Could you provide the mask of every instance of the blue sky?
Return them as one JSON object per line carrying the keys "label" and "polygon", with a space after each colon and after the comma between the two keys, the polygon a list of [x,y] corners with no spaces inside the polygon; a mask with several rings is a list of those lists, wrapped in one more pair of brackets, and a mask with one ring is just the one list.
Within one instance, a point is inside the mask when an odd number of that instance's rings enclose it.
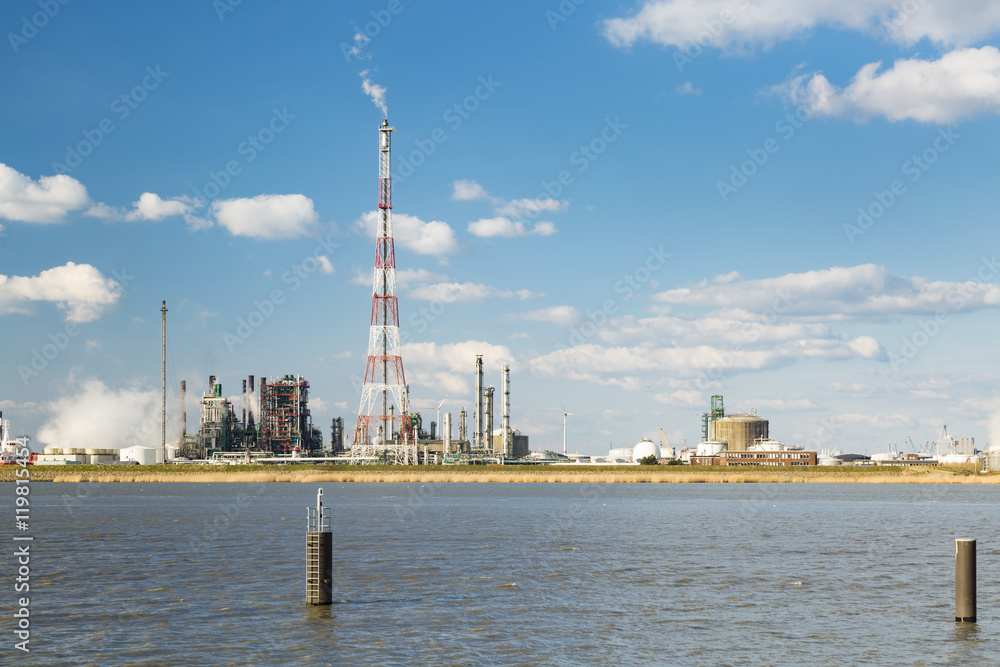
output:
{"label": "blue sky", "polygon": [[612,5],[590,1],[435,4],[401,0],[351,3],[203,2],[9,2],[1,9],[0,235],[0,405],[16,430],[35,435],[37,445],[114,446],[159,440],[159,307],[168,306],[168,394],[176,401],[178,379],[189,382],[189,431],[197,427],[195,402],[213,373],[233,396],[246,376],[301,374],[312,384],[314,422],[328,435],[332,416],[356,422],[367,348],[382,103],[394,128],[394,223],[404,364],[413,404],[425,412],[471,408],[475,354],[484,355],[488,383],[500,386],[500,364],[512,365],[512,425],[531,437],[532,449],[561,447],[563,405],[569,412],[569,449],[595,454],[665,432],[672,445],[696,443],[711,394],[724,394],[729,411],[755,410],[770,420],[772,437],[813,448],[874,452],[935,439],[945,423],[954,434],[1000,441],[995,338],[998,283],[995,158],[1000,151],[1000,7],[983,0],[831,3],[817,0],[633,0]]}

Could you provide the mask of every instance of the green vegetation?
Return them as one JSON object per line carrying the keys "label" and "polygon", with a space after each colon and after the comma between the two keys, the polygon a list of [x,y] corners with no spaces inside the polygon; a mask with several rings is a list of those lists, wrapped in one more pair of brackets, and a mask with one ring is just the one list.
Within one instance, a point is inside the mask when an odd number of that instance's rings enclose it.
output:
{"label": "green vegetation", "polygon": [[658,459],[655,455],[651,454],[642,458],[637,462],[641,465],[658,465]]}

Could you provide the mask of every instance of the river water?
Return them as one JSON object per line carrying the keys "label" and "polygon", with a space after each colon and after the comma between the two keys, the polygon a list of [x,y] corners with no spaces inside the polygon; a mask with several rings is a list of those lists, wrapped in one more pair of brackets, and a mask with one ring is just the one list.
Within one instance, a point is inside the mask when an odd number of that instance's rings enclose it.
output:
{"label": "river water", "polygon": [[[25,665],[856,665],[992,664],[1000,653],[1000,538],[997,533],[1000,485],[814,484],[229,484],[33,484],[31,492],[31,630],[30,655],[14,650],[14,547],[4,557],[0,664]],[[324,608],[304,605],[306,508],[315,505],[318,485],[334,514],[335,604]],[[954,623],[954,538],[978,538],[979,624]],[[13,515],[13,484],[0,484],[5,503]],[[3,520],[5,543],[12,545],[13,518]]]}

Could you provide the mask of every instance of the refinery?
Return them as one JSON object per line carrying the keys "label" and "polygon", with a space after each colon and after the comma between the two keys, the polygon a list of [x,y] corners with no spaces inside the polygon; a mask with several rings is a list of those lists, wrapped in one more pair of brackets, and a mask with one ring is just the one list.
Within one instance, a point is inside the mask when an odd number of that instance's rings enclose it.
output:
{"label": "refinery", "polygon": [[[951,438],[945,426],[932,451],[920,451],[909,438],[905,455],[890,445],[887,452],[868,456],[785,444],[770,437],[769,422],[752,411],[726,414],[722,395],[711,396],[709,410],[701,415],[701,441],[696,447],[672,448],[661,428],[661,443],[645,439],[631,447],[611,447],[605,457],[574,454],[566,452],[566,419],[569,413],[563,412],[563,452],[530,450],[529,436],[511,427],[510,364],[501,364],[500,389],[485,383],[482,354],[468,361],[474,368],[475,387],[472,405],[459,411],[456,433],[452,412],[440,413],[441,403],[432,422],[412,408],[403,365],[396,286],[391,193],[391,136],[395,129],[385,120],[379,127],[379,199],[367,359],[357,420],[351,432],[342,417],[333,418],[328,440],[313,422],[309,406],[310,384],[302,375],[245,377],[239,396],[226,397],[216,376],[211,375],[199,402],[198,430],[188,432],[187,381],[180,380],[177,442],[166,442],[166,301],[161,307],[162,327],[161,445],[157,447],[138,445],[116,449],[46,447],[43,454],[31,454],[29,463],[54,465],[195,463],[238,464],[321,463],[419,465],[475,464],[531,465],[631,465],[659,463],[704,466],[972,465],[977,470],[1000,470],[1000,443],[988,452],[977,451],[972,437]],[[28,437],[9,438],[9,425],[0,412],[0,441],[4,464],[14,463],[19,453],[28,448]]]}

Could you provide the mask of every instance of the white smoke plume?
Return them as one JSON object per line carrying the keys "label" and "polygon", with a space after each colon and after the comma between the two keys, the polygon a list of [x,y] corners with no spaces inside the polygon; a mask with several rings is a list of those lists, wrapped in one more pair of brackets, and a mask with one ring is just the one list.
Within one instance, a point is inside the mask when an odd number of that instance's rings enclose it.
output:
{"label": "white smoke plume", "polygon": [[990,449],[1000,449],[1000,412],[998,412],[993,414],[990,420],[988,434],[989,432],[989,441]]}
{"label": "white smoke plume", "polygon": [[[37,438],[42,445],[65,448],[98,448],[119,449],[136,445],[159,446],[161,416],[159,391],[133,387],[118,389],[110,388],[98,379],[89,379],[72,385],[70,392],[45,406],[52,416],[38,429]],[[168,442],[175,442],[177,429],[176,419],[171,420],[168,415]]]}
{"label": "white smoke plume", "polygon": [[388,117],[386,99],[387,88],[374,83],[368,76],[370,70],[363,70],[359,75],[362,79],[362,88],[365,94],[371,98],[376,107],[378,107],[382,113],[384,118]]}

